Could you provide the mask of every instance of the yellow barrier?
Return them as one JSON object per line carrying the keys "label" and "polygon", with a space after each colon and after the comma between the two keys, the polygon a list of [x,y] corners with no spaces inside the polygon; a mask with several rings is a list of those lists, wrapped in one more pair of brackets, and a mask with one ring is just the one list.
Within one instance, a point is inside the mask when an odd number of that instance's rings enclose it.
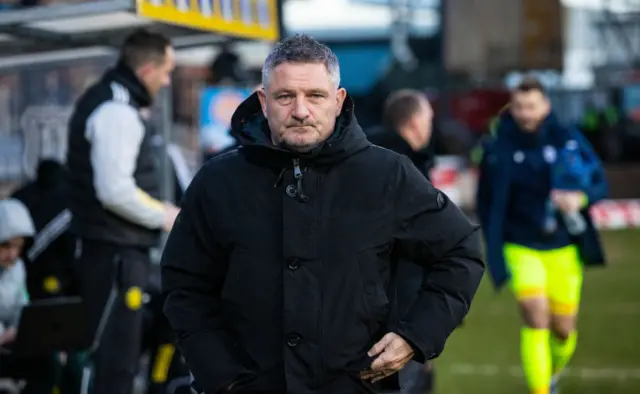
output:
{"label": "yellow barrier", "polygon": [[137,14],[148,19],[221,34],[259,40],[275,41],[279,39],[277,0],[137,0]]}

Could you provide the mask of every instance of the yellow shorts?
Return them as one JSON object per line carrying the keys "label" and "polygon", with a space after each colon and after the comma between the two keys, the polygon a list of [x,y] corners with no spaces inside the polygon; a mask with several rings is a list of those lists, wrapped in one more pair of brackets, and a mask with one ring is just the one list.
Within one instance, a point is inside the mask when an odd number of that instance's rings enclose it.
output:
{"label": "yellow shorts", "polygon": [[548,297],[550,304],[551,312],[556,315],[574,315],[578,312],[583,276],[582,265],[577,247],[572,245],[557,249],[540,251],[514,244],[505,244],[504,249],[504,255],[510,275],[510,286],[518,300],[536,297]]}

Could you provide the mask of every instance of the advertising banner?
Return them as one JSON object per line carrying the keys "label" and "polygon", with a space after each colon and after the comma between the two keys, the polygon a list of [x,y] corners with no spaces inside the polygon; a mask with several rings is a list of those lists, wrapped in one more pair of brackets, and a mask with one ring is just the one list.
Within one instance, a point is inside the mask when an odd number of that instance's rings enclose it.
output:
{"label": "advertising banner", "polygon": [[279,37],[279,27],[277,7],[277,0],[137,0],[137,12],[139,16],[158,21],[227,35],[259,40],[276,41]]}
{"label": "advertising banner", "polygon": [[211,153],[219,151],[233,145],[235,142],[234,138],[229,135],[229,129],[232,115],[238,106],[243,101],[251,94],[252,90],[247,88],[224,86],[226,87],[217,87],[207,88],[202,91],[200,101],[200,145],[203,151]]}

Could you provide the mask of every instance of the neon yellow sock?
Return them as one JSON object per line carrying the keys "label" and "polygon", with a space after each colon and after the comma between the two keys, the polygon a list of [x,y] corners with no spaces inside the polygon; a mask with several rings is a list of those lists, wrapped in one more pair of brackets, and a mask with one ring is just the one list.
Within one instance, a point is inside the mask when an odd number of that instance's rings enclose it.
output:
{"label": "neon yellow sock", "polygon": [[566,340],[559,339],[553,335],[550,335],[550,346],[552,362],[552,367],[553,375],[556,375],[564,369],[571,359],[575,351],[577,343],[577,331],[574,330]]}
{"label": "neon yellow sock", "polygon": [[525,327],[521,331],[521,354],[523,370],[529,389],[532,394],[548,394],[550,389],[551,379],[551,354],[549,340],[550,334],[548,329],[536,329]]}

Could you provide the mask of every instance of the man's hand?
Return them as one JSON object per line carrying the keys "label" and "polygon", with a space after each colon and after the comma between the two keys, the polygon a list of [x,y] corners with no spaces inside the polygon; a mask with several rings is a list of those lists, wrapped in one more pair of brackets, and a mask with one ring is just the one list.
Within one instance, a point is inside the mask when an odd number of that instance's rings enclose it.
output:
{"label": "man's hand", "polygon": [[10,327],[5,330],[1,335],[0,333],[0,345],[3,345],[8,344],[14,341],[17,335],[17,329],[14,327]]}
{"label": "man's hand", "polygon": [[180,209],[168,202],[164,202],[164,217],[163,230],[168,233],[172,228],[176,219],[176,218],[180,211]]}
{"label": "man's hand", "polygon": [[585,200],[585,196],[583,192],[579,191],[552,190],[551,196],[553,203],[557,206],[559,210],[566,214],[567,213],[572,213],[579,212],[584,206]]}
{"label": "man's hand", "polygon": [[371,380],[372,383],[387,377],[401,370],[414,356],[414,351],[408,343],[401,337],[394,333],[388,333],[378,342],[374,345],[368,353],[370,357],[378,356],[373,362],[369,369],[360,373],[361,380]]}

